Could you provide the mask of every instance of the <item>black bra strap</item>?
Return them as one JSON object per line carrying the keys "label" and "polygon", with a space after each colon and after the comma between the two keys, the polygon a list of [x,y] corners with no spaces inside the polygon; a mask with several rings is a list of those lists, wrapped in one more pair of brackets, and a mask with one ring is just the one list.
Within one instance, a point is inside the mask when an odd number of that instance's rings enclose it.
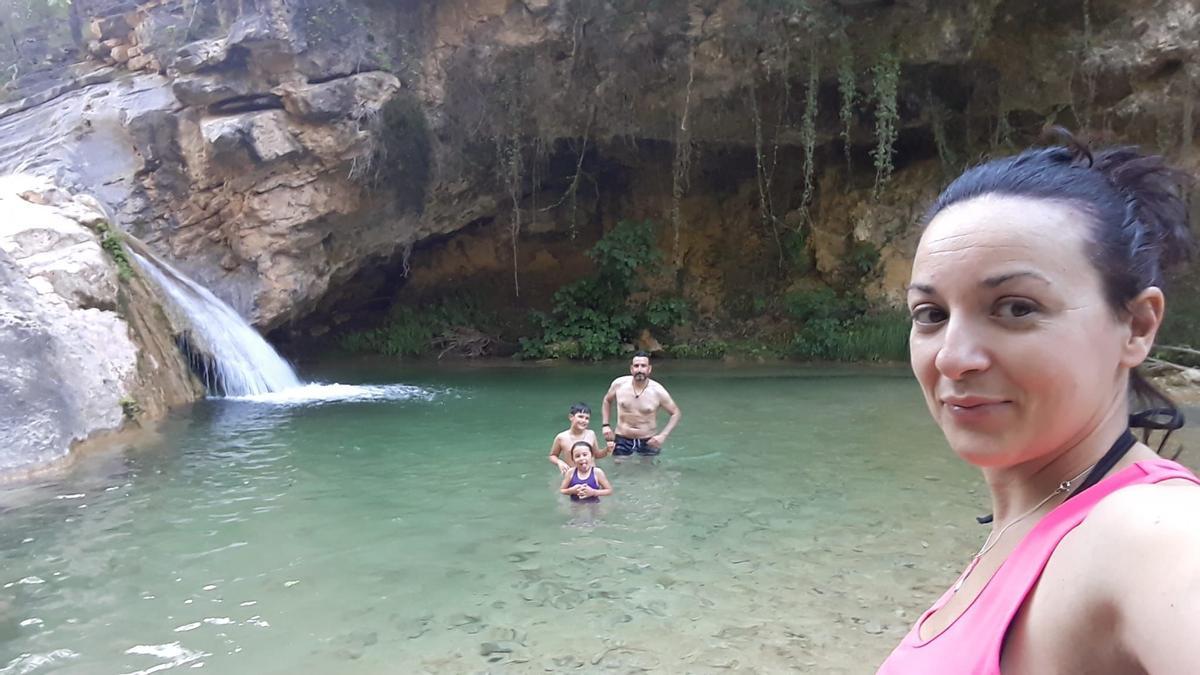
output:
{"label": "black bra strap", "polygon": [[1134,436],[1127,428],[1123,433],[1091,470],[1084,481],[1067,495],[1067,500],[1098,483],[1128,452],[1137,441]]}

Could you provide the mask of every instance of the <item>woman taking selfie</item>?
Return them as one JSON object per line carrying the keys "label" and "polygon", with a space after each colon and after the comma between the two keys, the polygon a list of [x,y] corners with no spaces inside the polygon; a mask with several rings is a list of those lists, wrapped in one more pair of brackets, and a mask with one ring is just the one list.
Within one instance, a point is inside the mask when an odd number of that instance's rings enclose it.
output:
{"label": "woman taking selfie", "polygon": [[930,412],[955,453],[981,470],[992,499],[992,529],[957,580],[919,621],[879,669],[880,674],[1200,673],[1200,488],[1194,474],[1135,439],[1129,427],[1178,428],[1183,420],[1172,404],[1135,370],[1150,351],[1165,311],[1163,271],[1189,258],[1191,240],[1182,188],[1184,175],[1129,147],[1091,151],[1067,135],[1063,146],[1030,150],[970,169],[951,184],[930,209],[914,261],[907,299],[912,318],[911,362]]}

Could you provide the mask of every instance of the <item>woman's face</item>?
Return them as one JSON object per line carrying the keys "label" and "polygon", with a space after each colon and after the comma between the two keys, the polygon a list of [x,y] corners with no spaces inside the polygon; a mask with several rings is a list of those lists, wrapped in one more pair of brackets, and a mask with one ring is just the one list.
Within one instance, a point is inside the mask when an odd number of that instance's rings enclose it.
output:
{"label": "woman's face", "polygon": [[1106,303],[1099,275],[1085,255],[1086,216],[1073,206],[1040,199],[987,195],[949,206],[934,218],[922,236],[914,261],[907,297],[913,320],[910,338],[911,363],[932,415],[956,453],[976,466],[1008,467],[1077,444],[1116,409],[1123,411],[1128,366],[1122,366],[1123,346],[1129,339],[1129,322],[1120,322]]}

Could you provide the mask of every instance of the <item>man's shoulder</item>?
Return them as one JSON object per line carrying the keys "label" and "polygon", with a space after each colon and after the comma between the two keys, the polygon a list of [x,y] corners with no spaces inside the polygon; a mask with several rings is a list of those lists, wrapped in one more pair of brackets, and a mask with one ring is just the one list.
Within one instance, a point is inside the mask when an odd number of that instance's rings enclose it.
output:
{"label": "man's shoulder", "polygon": [[627,384],[633,380],[632,375],[623,375],[625,376],[620,376],[614,379],[611,386],[615,387]]}

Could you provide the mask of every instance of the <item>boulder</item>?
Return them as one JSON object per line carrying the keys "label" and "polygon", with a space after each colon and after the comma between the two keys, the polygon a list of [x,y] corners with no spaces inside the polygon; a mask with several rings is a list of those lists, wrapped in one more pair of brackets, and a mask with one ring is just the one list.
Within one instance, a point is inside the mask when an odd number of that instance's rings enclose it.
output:
{"label": "boulder", "polygon": [[46,180],[17,175],[0,179],[0,259],[0,377],[0,474],[26,470],[65,457],[75,445],[100,432],[119,429],[138,409],[160,415],[168,405],[193,399],[200,394],[177,351],[164,351],[161,345],[170,343],[169,328],[146,313],[146,306],[127,309],[138,330],[116,311],[122,291],[115,260],[102,248],[100,235],[67,214],[87,214],[84,220],[100,223],[104,218],[93,200],[67,196]]}

